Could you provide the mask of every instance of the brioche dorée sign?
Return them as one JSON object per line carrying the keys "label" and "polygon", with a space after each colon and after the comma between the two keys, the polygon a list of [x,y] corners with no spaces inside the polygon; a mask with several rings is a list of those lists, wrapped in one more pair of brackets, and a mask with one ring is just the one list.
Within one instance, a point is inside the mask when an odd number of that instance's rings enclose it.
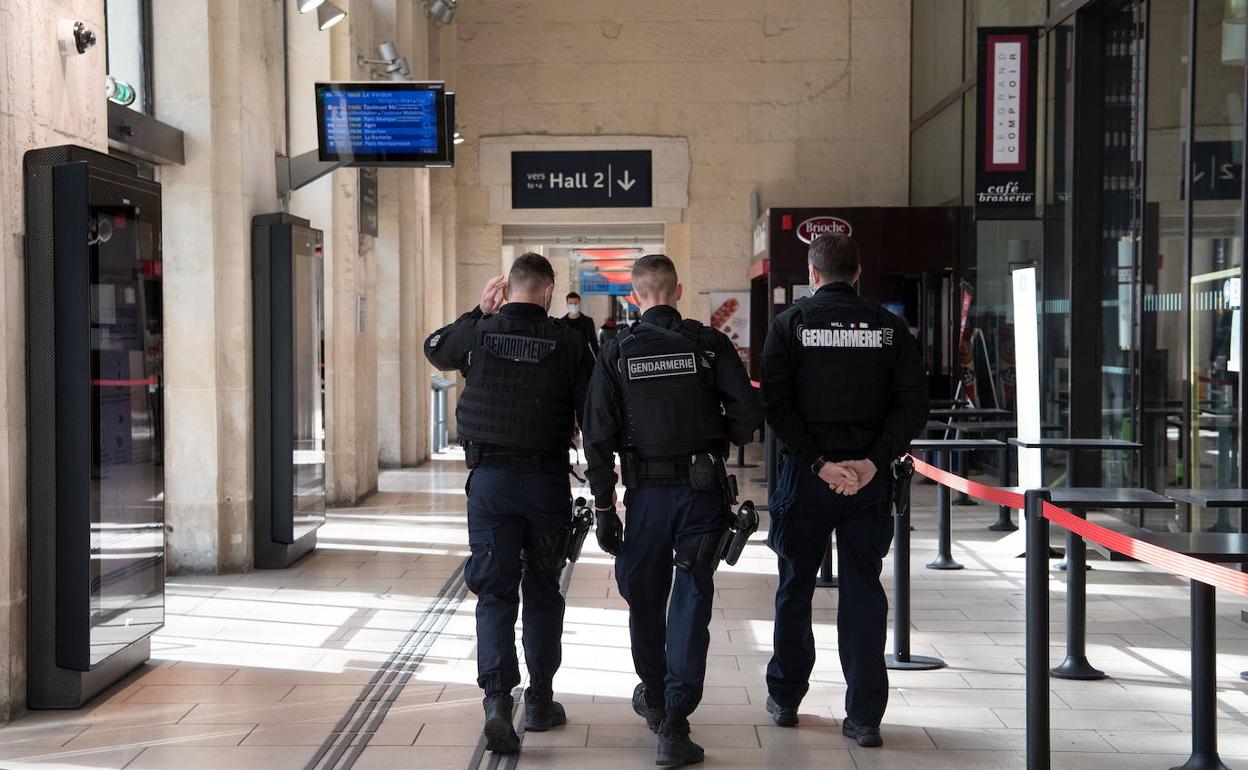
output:
{"label": "brioche dor\u00e9e sign", "polygon": [[852,226],[845,220],[830,216],[819,216],[805,220],[799,224],[796,230],[796,236],[804,243],[808,244],[824,233],[831,233],[852,236]]}
{"label": "brioche dor\u00e9e sign", "polygon": [[1033,28],[980,28],[979,33],[979,69],[978,73],[975,211],[979,218],[1022,218],[1035,216],[1036,197],[1035,138],[1036,84],[1036,49],[1037,31]]}

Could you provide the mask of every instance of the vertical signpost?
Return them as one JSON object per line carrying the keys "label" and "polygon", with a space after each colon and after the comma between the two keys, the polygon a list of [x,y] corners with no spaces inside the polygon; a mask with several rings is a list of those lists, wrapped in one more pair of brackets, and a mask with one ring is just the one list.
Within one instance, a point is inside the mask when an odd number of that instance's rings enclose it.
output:
{"label": "vertical signpost", "polygon": [[975,208],[976,218],[1031,218],[1035,216],[1036,192],[1036,48],[1037,30],[1033,28],[979,28],[979,59],[977,107],[978,122],[976,164]]}

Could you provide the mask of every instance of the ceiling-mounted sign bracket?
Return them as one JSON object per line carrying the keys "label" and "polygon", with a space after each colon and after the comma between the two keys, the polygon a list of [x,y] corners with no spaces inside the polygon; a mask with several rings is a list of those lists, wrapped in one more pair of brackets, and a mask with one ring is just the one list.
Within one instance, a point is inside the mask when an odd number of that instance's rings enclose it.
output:
{"label": "ceiling-mounted sign bracket", "polygon": [[337,169],[348,165],[342,161],[320,161],[318,149],[314,149],[292,157],[279,154],[275,157],[277,192],[280,195],[299,189],[311,183]]}

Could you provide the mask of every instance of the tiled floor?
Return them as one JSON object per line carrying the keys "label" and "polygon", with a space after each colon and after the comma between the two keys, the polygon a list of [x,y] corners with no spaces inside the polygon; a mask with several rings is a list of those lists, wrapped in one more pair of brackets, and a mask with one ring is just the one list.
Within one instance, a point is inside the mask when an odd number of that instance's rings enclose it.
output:
{"label": "tiled floor", "polygon": [[[304,768],[375,673],[401,645],[417,650],[410,632],[465,556],[463,467],[445,460],[421,469],[384,473],[380,492],[360,507],[332,512],[317,553],[289,570],[216,577],[180,577],[170,580],[166,626],[155,639],[153,662],[79,712],[36,712],[0,729],[0,769],[32,767],[227,770]],[[913,653],[942,656],[950,665],[941,671],[894,673],[883,750],[854,749],[839,733],[844,685],[836,655],[835,594],[821,589],[816,599],[816,636],[821,654],[798,730],[776,729],[763,710],[763,674],[770,648],[774,561],[759,535],[737,567],[720,570],[706,698],[692,721],[712,768],[956,768],[1023,768],[1024,705],[1021,543],[985,529],[996,514],[989,506],[955,507],[955,555],[968,569],[939,573],[922,567],[934,554],[933,487],[916,484],[913,547]],[[1090,659],[1113,676],[1101,682],[1055,681],[1052,705],[1054,767],[1102,770],[1164,768],[1181,763],[1188,748],[1187,584],[1138,565],[1095,561],[1089,579]],[[572,722],[560,730],[526,736],[519,768],[640,768],[653,766],[654,740],[627,704],[635,681],[628,652],[625,607],[611,578],[611,565],[590,540],[570,582],[563,669],[555,684]],[[436,637],[425,636],[424,655],[355,762],[355,768],[472,768],[481,716],[476,686],[471,593]],[[1218,621],[1221,748],[1228,765],[1248,768],[1248,687],[1237,674],[1248,666],[1248,630],[1238,622],[1243,601],[1221,596]],[[1054,658],[1064,632],[1061,577],[1052,583]]]}

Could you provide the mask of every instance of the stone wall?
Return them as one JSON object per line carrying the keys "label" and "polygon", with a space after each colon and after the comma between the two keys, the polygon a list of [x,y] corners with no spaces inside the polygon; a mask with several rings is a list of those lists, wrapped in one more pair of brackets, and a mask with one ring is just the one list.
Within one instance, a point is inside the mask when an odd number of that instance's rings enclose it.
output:
{"label": "stone wall", "polygon": [[[703,290],[744,288],[751,249],[751,193],[757,193],[762,206],[906,205],[908,185],[909,60],[910,0],[706,0],[677,3],[648,0],[479,0],[463,4],[453,26],[442,31],[439,42],[449,86],[458,93],[458,119],[467,140],[460,148],[455,176],[457,300],[460,311],[475,304],[480,284],[496,269],[502,226],[490,216],[489,172],[478,155],[482,137],[556,136],[575,147],[604,134],[688,139],[688,204],[677,221],[666,224],[667,250],[680,268],[686,288],[682,311],[704,318],[708,311]],[[596,222],[606,215],[586,211],[567,221]]]}
{"label": "stone wall", "polygon": [[27,565],[27,507],[24,254],[22,236],[24,229],[22,158],[27,149],[70,143],[106,150],[106,102],[102,99],[105,65],[102,46],[68,59],[60,56],[56,35],[57,20],[64,18],[81,20],[98,32],[103,30],[103,0],[0,0],[0,261],[0,338],[3,342],[0,383],[0,677],[0,723],[21,709],[25,700]]}

